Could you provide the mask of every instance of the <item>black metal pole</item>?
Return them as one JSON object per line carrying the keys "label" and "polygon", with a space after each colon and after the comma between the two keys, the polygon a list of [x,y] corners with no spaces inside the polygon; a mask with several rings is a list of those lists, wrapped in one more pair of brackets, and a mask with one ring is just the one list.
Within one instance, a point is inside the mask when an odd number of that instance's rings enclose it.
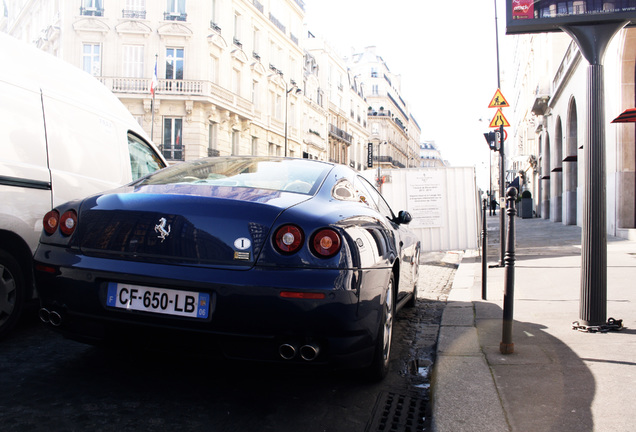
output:
{"label": "black metal pole", "polygon": [[[499,133],[500,139],[500,168],[499,191],[500,200],[505,197],[505,166],[504,137],[504,128],[501,124]],[[499,233],[500,239],[500,255],[499,266],[504,267],[505,251],[505,245],[504,236],[506,229],[505,210],[504,212],[505,205],[500,205],[500,229]]]}
{"label": "black metal pole", "polygon": [[514,351],[514,344],[512,340],[513,315],[514,303],[514,273],[515,251],[515,230],[514,221],[516,213],[515,204],[518,192],[516,188],[509,187],[506,194],[508,222],[508,229],[506,234],[507,250],[505,260],[504,300],[503,305],[503,315],[502,338],[500,345],[500,352],[503,354],[512,354]]}
{"label": "black metal pole", "polygon": [[607,306],[607,252],[605,146],[604,89],[604,73],[603,60],[606,48],[613,36],[628,23],[608,23],[610,24],[563,27],[562,29],[575,40],[583,55],[589,61],[587,83],[587,142],[584,147],[585,156],[584,170],[585,174],[582,230],[580,316],[583,326],[597,326],[606,324]]}
{"label": "black metal pole", "polygon": [[481,235],[482,243],[482,299],[485,300],[487,299],[487,267],[488,269],[487,260],[487,221],[486,223],[488,199],[483,199],[483,206],[482,229],[482,237]]}
{"label": "black metal pole", "polygon": [[[504,142],[504,128],[502,124],[500,127],[500,171],[499,194],[500,200],[504,198],[505,186],[505,165]],[[499,226],[500,254],[500,259],[498,264],[499,268],[504,266],[505,245],[504,239],[504,235],[506,227],[505,222],[504,206],[500,206],[500,222]],[[495,26],[496,47],[497,69],[497,88],[501,90],[500,58],[498,26],[497,5],[497,0],[494,0]]]}

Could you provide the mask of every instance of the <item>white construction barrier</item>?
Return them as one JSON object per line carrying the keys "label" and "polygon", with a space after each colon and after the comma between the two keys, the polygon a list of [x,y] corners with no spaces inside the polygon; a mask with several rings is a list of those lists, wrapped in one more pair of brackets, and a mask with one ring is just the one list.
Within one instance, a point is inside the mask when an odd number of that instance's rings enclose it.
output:
{"label": "white construction barrier", "polygon": [[[381,192],[395,213],[401,210],[408,210],[414,218],[409,226],[420,238],[423,251],[464,250],[478,248],[480,239],[481,204],[476,185],[475,167],[441,167],[439,168],[418,168],[382,170],[381,175],[385,180],[381,187]],[[366,170],[362,175],[376,185],[377,170]]]}

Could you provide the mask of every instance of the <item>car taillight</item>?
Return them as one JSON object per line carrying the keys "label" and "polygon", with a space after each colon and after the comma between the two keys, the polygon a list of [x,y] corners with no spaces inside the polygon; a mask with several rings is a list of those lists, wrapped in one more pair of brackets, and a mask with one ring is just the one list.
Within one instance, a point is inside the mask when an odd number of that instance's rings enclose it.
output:
{"label": "car taillight", "polygon": [[334,229],[325,228],[317,232],[313,237],[311,244],[312,251],[319,257],[328,258],[334,256],[339,252],[341,245],[340,235]]}
{"label": "car taillight", "polygon": [[284,254],[292,254],[298,251],[302,246],[304,238],[304,234],[300,228],[294,225],[283,225],[275,232],[274,239],[274,243],[278,251]]}
{"label": "car taillight", "polygon": [[58,210],[51,210],[44,216],[43,221],[43,229],[48,235],[52,235],[56,230],[59,225],[60,217]]}
{"label": "car taillight", "polygon": [[76,212],[72,210],[69,210],[62,214],[60,221],[60,230],[64,235],[69,236],[73,233],[77,225],[77,216]]}

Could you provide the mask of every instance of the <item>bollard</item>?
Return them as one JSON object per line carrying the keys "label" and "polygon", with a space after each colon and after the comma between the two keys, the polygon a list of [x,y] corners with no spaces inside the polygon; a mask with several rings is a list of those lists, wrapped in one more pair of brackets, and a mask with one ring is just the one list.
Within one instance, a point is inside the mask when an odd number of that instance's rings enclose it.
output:
{"label": "bollard", "polygon": [[487,199],[483,199],[483,207],[482,230],[482,234],[481,238],[482,242],[482,299],[485,300],[487,299],[487,237],[487,224],[486,220],[487,206]]}
{"label": "bollard", "polygon": [[514,301],[514,273],[515,251],[515,231],[514,222],[516,213],[515,204],[518,192],[516,188],[510,186],[506,193],[507,208],[506,213],[508,217],[508,226],[506,236],[507,247],[504,261],[505,265],[503,316],[502,340],[500,344],[500,352],[503,354],[512,354],[514,351],[514,344],[512,340],[513,311]]}

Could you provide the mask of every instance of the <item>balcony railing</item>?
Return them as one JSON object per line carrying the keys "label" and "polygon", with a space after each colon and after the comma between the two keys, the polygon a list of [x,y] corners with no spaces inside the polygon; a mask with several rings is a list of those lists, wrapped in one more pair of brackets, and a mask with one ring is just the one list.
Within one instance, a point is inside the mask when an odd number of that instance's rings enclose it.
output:
{"label": "balcony railing", "polygon": [[88,8],[80,7],[80,15],[85,16],[97,16],[102,17],[104,13],[104,9],[102,8]]}
{"label": "balcony railing", "polygon": [[257,0],[252,0],[254,6],[262,13],[264,13],[264,8],[262,4]]}
{"label": "balcony railing", "polygon": [[185,151],[184,147],[181,143],[180,145],[162,145],[162,151],[163,155],[167,160],[176,161],[183,161],[184,159]]}
{"label": "balcony railing", "polygon": [[122,10],[122,18],[133,19],[145,19],[146,17],[146,11],[144,10],[124,10],[126,9]]}
{"label": "balcony railing", "polygon": [[210,28],[215,31],[219,34],[221,34],[221,27],[215,23],[215,22],[211,20],[210,23]]}
{"label": "balcony railing", "polygon": [[349,145],[351,145],[352,139],[352,135],[340,129],[331,123],[329,126],[329,134],[344,141]]}
{"label": "balcony railing", "polygon": [[275,16],[270,13],[269,16],[269,20],[278,28],[284,33],[286,34],[286,28]]}
{"label": "balcony railing", "polygon": [[186,21],[187,19],[187,14],[185,13],[171,12],[164,12],[164,20],[169,21]]}
{"label": "balcony railing", "polygon": [[[197,96],[215,98],[225,103],[236,106],[241,110],[250,112],[253,108],[253,104],[248,100],[216,84],[209,81],[189,80],[181,80],[159,79],[157,86],[155,91],[156,95],[166,95]],[[97,77],[99,81],[114,93],[129,93],[146,97],[150,97],[150,88],[152,79],[148,78],[104,77]]]}

